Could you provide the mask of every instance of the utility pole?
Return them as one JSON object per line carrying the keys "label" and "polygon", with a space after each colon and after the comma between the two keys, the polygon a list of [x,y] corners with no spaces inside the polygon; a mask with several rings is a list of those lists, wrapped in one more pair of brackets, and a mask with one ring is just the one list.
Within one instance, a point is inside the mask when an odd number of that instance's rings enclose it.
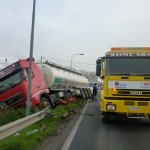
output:
{"label": "utility pole", "polygon": [[36,0],[33,0],[33,4],[32,19],[32,24],[31,31],[30,46],[30,53],[29,62],[28,77],[28,89],[27,94],[26,109],[26,116],[29,116],[30,115],[31,103],[31,93],[32,79],[31,81],[32,77],[32,68],[33,54],[34,37],[34,30],[35,16],[35,10]]}

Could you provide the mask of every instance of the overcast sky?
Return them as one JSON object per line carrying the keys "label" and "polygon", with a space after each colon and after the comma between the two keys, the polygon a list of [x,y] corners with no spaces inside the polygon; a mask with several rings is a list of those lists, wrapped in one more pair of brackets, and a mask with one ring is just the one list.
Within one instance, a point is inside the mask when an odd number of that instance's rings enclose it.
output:
{"label": "overcast sky", "polygon": [[[33,54],[35,59],[38,60],[42,56],[49,60],[64,66],[70,66],[71,62],[71,58],[73,54],[85,53],[82,57],[77,55],[73,56],[72,65],[77,69],[82,69],[91,71],[95,71],[95,63],[97,58],[102,56],[112,47],[150,47],[150,0],[36,0],[35,32],[34,45],[34,50]],[[29,56],[30,46],[31,24],[32,16],[33,0],[0,0],[0,62],[3,62],[7,58],[11,62],[19,59],[28,58]]]}

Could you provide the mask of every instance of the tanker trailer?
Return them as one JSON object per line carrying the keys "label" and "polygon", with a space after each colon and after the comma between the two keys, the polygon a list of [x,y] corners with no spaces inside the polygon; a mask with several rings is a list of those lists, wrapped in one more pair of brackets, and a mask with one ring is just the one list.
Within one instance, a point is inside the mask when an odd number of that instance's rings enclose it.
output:
{"label": "tanker trailer", "polygon": [[57,65],[53,63],[47,62],[43,62],[45,63],[37,63],[37,65],[42,74],[48,88],[50,92],[49,92],[50,97],[54,103],[54,100],[52,99],[60,98],[66,100],[71,97],[75,96],[77,97],[81,97],[85,99],[92,98],[92,96],[91,91],[89,87],[89,82],[87,78],[83,75],[77,72],[73,71],[61,66]]}

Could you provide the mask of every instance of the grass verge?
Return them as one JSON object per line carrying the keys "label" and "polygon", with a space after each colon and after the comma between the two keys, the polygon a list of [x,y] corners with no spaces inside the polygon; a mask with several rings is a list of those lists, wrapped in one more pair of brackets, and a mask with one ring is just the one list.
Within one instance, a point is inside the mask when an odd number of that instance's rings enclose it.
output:
{"label": "grass verge", "polygon": [[[70,103],[66,106],[57,106],[52,112],[50,116],[46,116],[45,118],[38,122],[24,129],[16,134],[9,137],[5,139],[0,142],[0,149],[3,150],[33,150],[41,144],[41,142],[49,136],[51,135],[55,135],[57,130],[57,129],[61,123],[62,119],[63,119],[67,116],[65,114],[69,115],[72,113],[74,113],[77,108],[82,107],[85,103],[85,101],[81,100],[77,100],[76,102],[72,102]],[[12,117],[12,113],[10,113],[10,114]],[[7,122],[9,121],[6,118]],[[18,117],[18,114],[17,117],[13,117],[16,118]],[[17,116],[15,115],[13,115],[13,116]],[[23,112],[22,110],[21,112]],[[1,116],[0,118],[1,120]],[[13,120],[14,122],[14,119]]]}

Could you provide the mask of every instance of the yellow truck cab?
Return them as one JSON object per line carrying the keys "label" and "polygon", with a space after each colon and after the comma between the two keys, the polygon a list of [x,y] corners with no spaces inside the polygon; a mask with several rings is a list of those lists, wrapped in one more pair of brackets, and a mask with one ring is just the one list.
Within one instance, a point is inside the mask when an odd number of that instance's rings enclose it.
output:
{"label": "yellow truck cab", "polygon": [[102,79],[104,84],[102,91],[101,89],[100,100],[101,118],[104,123],[109,121],[110,114],[114,114],[125,115],[129,118],[142,118],[149,117],[150,119],[150,47],[122,47],[120,48],[111,48],[111,50],[110,51],[106,53],[104,57],[99,57],[96,62],[96,75]]}

